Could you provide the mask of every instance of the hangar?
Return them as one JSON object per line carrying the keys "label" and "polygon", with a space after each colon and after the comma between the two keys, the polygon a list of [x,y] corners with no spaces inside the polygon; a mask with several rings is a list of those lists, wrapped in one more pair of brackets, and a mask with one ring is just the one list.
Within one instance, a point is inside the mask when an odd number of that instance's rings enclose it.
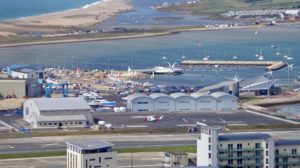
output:
{"label": "hangar", "polygon": [[127,97],[127,109],[134,112],[153,112],[154,108],[153,101],[153,99],[145,94],[139,93],[134,93],[136,94],[132,94]]}
{"label": "hangar", "polygon": [[237,97],[233,96],[223,92],[215,92],[210,95],[216,98],[216,109],[219,110],[237,110],[238,108],[238,104],[237,100],[238,101]]}
{"label": "hangar", "polygon": [[23,119],[27,122],[34,128],[51,128],[72,127],[85,127],[93,124],[93,118],[91,112],[90,106],[88,104],[84,99],[80,98],[32,98],[34,99],[29,99],[24,102],[23,107],[24,110]]}
{"label": "hangar", "polygon": [[149,95],[153,100],[154,104],[154,107],[155,111],[160,112],[174,112],[175,110],[175,103],[173,99],[173,98],[166,94],[162,93],[156,93]]}
{"label": "hangar", "polygon": [[190,96],[191,95],[185,93],[177,92],[178,93],[174,93],[169,96],[174,99],[175,105],[175,111],[184,112],[194,112],[195,110],[195,102],[194,98]]}
{"label": "hangar", "polygon": [[200,92],[194,92],[196,93],[192,93],[191,96],[194,97],[195,101],[196,109],[196,111],[200,112],[203,111],[207,111],[216,110],[216,98],[206,93]]}

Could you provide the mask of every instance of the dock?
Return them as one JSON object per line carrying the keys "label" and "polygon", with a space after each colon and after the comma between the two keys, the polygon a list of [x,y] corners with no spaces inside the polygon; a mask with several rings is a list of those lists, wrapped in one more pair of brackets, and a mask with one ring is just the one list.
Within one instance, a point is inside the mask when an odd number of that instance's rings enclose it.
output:
{"label": "dock", "polygon": [[200,60],[183,60],[181,63],[181,65],[217,65],[221,65],[242,66],[262,66],[266,67],[266,70],[273,71],[279,70],[287,66],[286,63],[285,63],[281,61],[228,61],[210,60],[206,61]]}

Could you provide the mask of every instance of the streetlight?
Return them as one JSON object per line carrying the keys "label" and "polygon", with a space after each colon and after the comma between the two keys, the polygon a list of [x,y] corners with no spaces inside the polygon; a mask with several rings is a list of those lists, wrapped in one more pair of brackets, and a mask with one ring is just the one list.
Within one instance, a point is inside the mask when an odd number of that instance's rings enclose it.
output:
{"label": "streetlight", "polygon": [[294,64],[288,64],[287,62],[288,68],[288,89],[290,89],[290,71],[293,71],[293,68]]}

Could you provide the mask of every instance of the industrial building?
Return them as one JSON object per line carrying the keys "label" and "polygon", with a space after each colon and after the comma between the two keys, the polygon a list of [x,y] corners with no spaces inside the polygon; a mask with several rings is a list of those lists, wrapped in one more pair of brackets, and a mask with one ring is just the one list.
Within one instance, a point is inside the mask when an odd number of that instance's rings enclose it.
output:
{"label": "industrial building", "polygon": [[96,139],[92,140],[85,140],[69,142],[66,142],[67,146],[67,168],[117,168],[117,153],[112,151],[112,148],[114,145],[108,142],[103,141]]}
{"label": "industrial building", "polygon": [[6,68],[8,75],[9,75],[14,78],[23,79],[47,79],[50,75],[50,73],[46,71],[41,67],[43,66],[37,65],[29,65],[17,64],[15,65],[11,65]]}
{"label": "industrial building", "polygon": [[255,77],[245,80],[241,81],[240,86],[240,92],[243,93],[247,92],[249,93],[253,93],[253,95],[258,96],[263,96],[276,95],[279,93],[279,89],[277,88],[276,87],[276,80],[272,79],[271,80],[266,77],[266,76],[265,77],[264,75]]}
{"label": "industrial building", "polygon": [[32,98],[34,99],[29,99],[24,102],[23,107],[24,114],[23,115],[23,119],[27,122],[34,128],[55,128],[76,127],[85,127],[93,124],[93,118],[91,114],[91,110],[89,105],[84,99],[80,98]]}
{"label": "industrial building", "polygon": [[197,166],[227,167],[231,167],[242,168],[246,167],[255,168],[279,168],[298,167],[300,166],[299,157],[300,144],[300,140],[277,139],[273,138],[268,134],[264,133],[241,133],[223,134],[219,134],[220,127],[207,126],[206,124],[201,124],[201,133],[197,141]]}
{"label": "industrial building", "polygon": [[127,102],[127,110],[134,112],[196,112],[219,111],[236,111],[238,108],[238,98],[229,94],[222,92],[217,92],[210,94],[200,92],[196,92],[191,94],[181,93],[174,93],[169,95],[161,93],[156,93],[148,95],[140,93],[137,93],[130,95],[126,98]]}
{"label": "industrial building", "polygon": [[42,85],[37,82],[36,80],[30,79],[19,79],[3,78],[5,79],[0,79],[0,96],[4,98],[14,98],[12,97],[19,98],[30,97],[34,97],[38,96],[42,94]]}

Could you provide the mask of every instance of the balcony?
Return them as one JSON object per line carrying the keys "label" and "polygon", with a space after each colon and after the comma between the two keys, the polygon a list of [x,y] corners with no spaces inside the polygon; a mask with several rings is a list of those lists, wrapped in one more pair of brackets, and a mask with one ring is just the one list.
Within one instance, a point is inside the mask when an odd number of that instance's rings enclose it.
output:
{"label": "balcony", "polygon": [[245,163],[243,164],[235,164],[231,165],[223,164],[218,164],[218,167],[224,167],[229,166],[233,168],[242,167],[250,167],[263,166],[263,163],[256,164],[254,163]]}
{"label": "balcony", "polygon": [[251,152],[262,151],[264,150],[261,148],[244,148],[240,149],[234,148],[236,149],[218,149],[219,152],[249,152],[247,151]]}
{"label": "balcony", "polygon": [[300,165],[300,161],[290,161],[284,162],[280,161],[280,162],[275,163],[276,165],[281,166],[287,166],[296,165]]}
{"label": "balcony", "polygon": [[274,156],[280,158],[285,157],[300,157],[300,154],[295,154],[289,153],[291,154],[277,154]]}
{"label": "balcony", "polygon": [[236,156],[230,157],[226,156],[218,155],[218,159],[221,160],[225,160],[234,159],[232,160],[241,159],[258,159],[262,157],[263,156],[250,155]]}

